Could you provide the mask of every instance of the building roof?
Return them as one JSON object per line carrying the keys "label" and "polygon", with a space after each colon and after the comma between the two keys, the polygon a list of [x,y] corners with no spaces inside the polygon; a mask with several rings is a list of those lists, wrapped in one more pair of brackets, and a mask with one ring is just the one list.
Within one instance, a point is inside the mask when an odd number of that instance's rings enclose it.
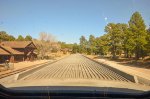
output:
{"label": "building roof", "polygon": [[10,55],[10,53],[1,48],[0,49],[0,55]]}
{"label": "building roof", "polygon": [[[11,48],[11,47],[1,45],[0,48],[7,52],[7,53],[15,55],[23,55],[25,53],[21,52],[20,52]],[[3,52],[1,53],[0,54],[3,54]],[[6,52],[4,52],[4,53],[5,53]]]}
{"label": "building roof", "polygon": [[31,41],[5,41],[0,43],[2,44],[0,45],[7,46],[8,46],[12,48],[24,48],[30,44],[34,42]]}

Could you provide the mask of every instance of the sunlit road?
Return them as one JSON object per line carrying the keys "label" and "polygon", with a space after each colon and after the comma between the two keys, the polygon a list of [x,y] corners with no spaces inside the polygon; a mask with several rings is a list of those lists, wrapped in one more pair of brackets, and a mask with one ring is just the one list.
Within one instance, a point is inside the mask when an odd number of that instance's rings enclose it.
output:
{"label": "sunlit road", "polygon": [[52,79],[50,78],[59,79],[69,79],[67,78],[76,79],[90,79],[105,80],[122,81],[127,82],[131,82],[127,80],[127,79],[111,70],[89,59],[85,57],[80,54],[73,54],[75,55],[71,55],[54,63],[47,66],[24,78],[21,80],[30,80],[47,79]]}

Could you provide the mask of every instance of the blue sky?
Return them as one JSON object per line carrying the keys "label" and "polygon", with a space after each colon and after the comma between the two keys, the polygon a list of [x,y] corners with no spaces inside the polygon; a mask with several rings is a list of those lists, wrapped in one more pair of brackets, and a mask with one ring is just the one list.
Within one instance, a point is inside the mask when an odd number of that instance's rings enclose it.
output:
{"label": "blue sky", "polygon": [[138,11],[142,14],[143,18],[144,19],[147,26],[150,24],[150,0],[0,0],[0,31],[5,31],[10,34],[15,36],[16,37],[20,34],[24,36],[28,35],[28,34],[32,36],[34,38],[38,38],[40,32],[45,32],[50,33],[56,36],[58,41],[63,41],[69,43],[73,43],[77,42],[78,44],[80,36],[83,35],[87,37],[87,39],[90,34],[92,34],[96,36],[100,36],[104,34],[104,27],[106,26],[107,22],[122,23],[127,23],[129,20],[134,11]]}

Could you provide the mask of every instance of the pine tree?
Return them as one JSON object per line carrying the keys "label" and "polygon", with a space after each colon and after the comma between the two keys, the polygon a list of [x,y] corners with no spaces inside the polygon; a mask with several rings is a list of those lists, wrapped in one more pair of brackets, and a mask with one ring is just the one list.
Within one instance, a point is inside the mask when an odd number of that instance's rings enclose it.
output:
{"label": "pine tree", "polygon": [[81,36],[80,41],[81,53],[86,53],[87,52],[88,44],[86,43],[88,43],[85,37],[83,36]]}
{"label": "pine tree", "polygon": [[96,52],[96,39],[92,34],[91,36],[90,34],[88,43],[89,47],[89,53],[91,54]]}
{"label": "pine tree", "polygon": [[32,37],[29,35],[28,34],[25,38],[25,41],[32,41]]}
{"label": "pine tree", "polygon": [[24,41],[24,37],[21,35],[19,35],[17,39],[17,41]]}
{"label": "pine tree", "polygon": [[132,37],[131,41],[132,40],[134,44],[133,48],[134,46],[134,51],[136,59],[140,59],[138,58],[143,57],[144,49],[145,51],[145,46],[147,43],[146,37],[147,35],[146,30],[146,26],[142,17],[140,13],[139,12],[135,12],[131,17],[130,21],[129,22],[129,29],[131,33]]}
{"label": "pine tree", "polygon": [[121,55],[123,47],[122,45],[123,43],[124,32],[123,31],[123,24],[119,23],[118,24],[110,23],[105,27],[105,31],[108,33],[110,41],[110,46],[111,46],[110,50],[113,56],[112,58],[116,58],[116,55]]}

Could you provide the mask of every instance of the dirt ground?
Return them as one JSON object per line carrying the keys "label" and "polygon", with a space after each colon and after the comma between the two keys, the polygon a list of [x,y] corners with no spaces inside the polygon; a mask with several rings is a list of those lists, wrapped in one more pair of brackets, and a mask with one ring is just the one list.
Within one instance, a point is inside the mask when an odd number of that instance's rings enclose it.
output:
{"label": "dirt ground", "polygon": [[88,57],[93,59],[99,62],[107,64],[110,66],[125,72],[130,74],[139,76],[150,80],[150,69],[144,68],[140,68],[139,66],[135,66],[132,64],[133,65],[129,64],[121,64],[121,62],[118,62],[106,59],[102,58],[94,58],[98,56],[93,55],[87,55]]}
{"label": "dirt ground", "polygon": [[1,67],[0,75],[3,74],[8,73],[12,71],[18,70],[23,68],[32,66],[37,64],[41,64],[49,61],[53,61],[51,60],[38,60],[34,61],[27,61],[15,63],[11,63],[12,66],[13,64],[13,69],[11,70],[7,70],[3,67],[2,69]]}
{"label": "dirt ground", "polygon": [[15,63],[11,63],[11,66],[12,64],[14,68],[11,70],[7,70],[3,67],[5,66],[0,66],[0,76],[2,74],[9,73],[9,72],[17,70],[28,67],[35,65],[42,64],[42,63],[51,62],[55,60],[58,60],[65,57],[69,55],[70,54],[64,54],[66,55],[62,55],[59,57],[54,58],[56,59],[51,59],[45,60],[47,59],[43,60],[39,60],[31,61],[26,61]]}

